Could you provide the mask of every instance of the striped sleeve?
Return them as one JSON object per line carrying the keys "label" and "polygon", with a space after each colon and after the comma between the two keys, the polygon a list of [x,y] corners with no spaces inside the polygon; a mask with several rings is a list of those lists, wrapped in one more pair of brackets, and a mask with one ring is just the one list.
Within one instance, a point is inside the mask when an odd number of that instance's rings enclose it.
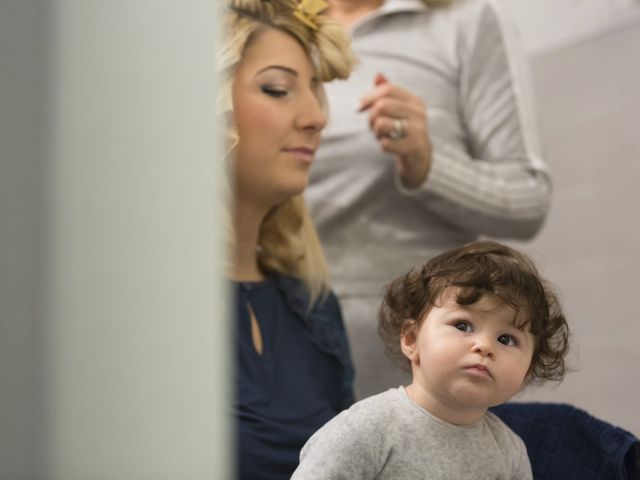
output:
{"label": "striped sleeve", "polygon": [[458,54],[460,62],[458,104],[462,122],[467,134],[467,145],[463,148],[432,137],[434,148],[430,172],[424,184],[413,190],[405,189],[397,177],[395,183],[402,194],[412,197],[449,222],[474,233],[497,237],[526,239],[532,237],[541,228],[549,209],[552,187],[547,167],[541,156],[528,68],[524,55],[512,25],[505,18],[499,4],[493,0],[478,0],[462,15],[459,30]]}

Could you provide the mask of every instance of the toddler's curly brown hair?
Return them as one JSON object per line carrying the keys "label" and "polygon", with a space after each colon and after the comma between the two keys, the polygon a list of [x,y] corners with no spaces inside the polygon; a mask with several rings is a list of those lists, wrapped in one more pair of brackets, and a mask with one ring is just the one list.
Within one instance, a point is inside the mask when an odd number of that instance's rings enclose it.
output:
{"label": "toddler's curly brown hair", "polygon": [[433,306],[439,302],[447,289],[455,288],[456,302],[461,305],[472,305],[485,294],[493,295],[514,310],[514,324],[521,329],[528,329],[535,337],[535,345],[527,381],[561,380],[566,372],[565,358],[569,348],[570,331],[555,291],[541,276],[531,259],[512,248],[493,241],[478,241],[445,252],[431,259],[424,265],[394,280],[385,287],[383,300],[379,313],[378,332],[384,343],[387,353],[406,369],[410,369],[410,363],[401,350],[401,337],[408,328],[418,328]]}

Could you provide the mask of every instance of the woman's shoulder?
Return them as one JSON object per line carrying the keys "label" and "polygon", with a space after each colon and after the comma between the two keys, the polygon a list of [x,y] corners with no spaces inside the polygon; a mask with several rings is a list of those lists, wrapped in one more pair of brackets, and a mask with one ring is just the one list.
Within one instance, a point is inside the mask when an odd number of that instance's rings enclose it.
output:
{"label": "woman's shoulder", "polygon": [[270,279],[277,285],[282,292],[290,306],[295,312],[300,314],[305,317],[312,314],[325,313],[334,313],[339,315],[339,304],[336,296],[334,292],[329,290],[315,301],[313,305],[310,305],[311,298],[308,290],[305,284],[301,279],[288,275],[274,272],[269,274]]}

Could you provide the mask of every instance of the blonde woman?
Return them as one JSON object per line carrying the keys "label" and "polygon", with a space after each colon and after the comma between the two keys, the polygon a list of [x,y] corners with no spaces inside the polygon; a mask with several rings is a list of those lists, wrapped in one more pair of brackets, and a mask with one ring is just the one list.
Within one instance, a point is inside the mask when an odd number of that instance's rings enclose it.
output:
{"label": "blonde woman", "polygon": [[359,63],[347,81],[327,86],[327,94],[331,115],[305,194],[331,268],[334,290],[340,299],[350,335],[359,341],[353,344],[353,358],[358,376],[354,391],[360,398],[409,382],[386,358],[375,330],[381,287],[386,281],[446,250],[483,237],[530,239],[542,226],[550,205],[551,179],[539,149],[527,69],[519,42],[499,0],[332,0],[327,14],[348,29]]}
{"label": "blonde woman", "polygon": [[320,244],[301,197],[326,119],[322,82],[348,76],[352,65],[347,38],[341,28],[319,13],[323,2],[286,0],[236,0],[227,2],[219,63],[223,79],[219,105],[228,123],[228,163],[230,168],[232,244],[230,275],[235,291],[236,382],[235,403],[238,479],[289,479],[298,462],[299,451],[311,434],[353,401],[352,386],[353,373],[346,334],[336,297],[328,290],[326,269]]}

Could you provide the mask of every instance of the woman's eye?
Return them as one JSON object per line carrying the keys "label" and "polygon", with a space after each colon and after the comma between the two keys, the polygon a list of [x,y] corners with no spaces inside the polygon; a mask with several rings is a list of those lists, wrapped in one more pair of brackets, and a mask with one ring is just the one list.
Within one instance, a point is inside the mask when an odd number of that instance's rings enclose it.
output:
{"label": "woman's eye", "polygon": [[288,91],[282,88],[268,86],[264,86],[262,87],[261,88],[262,92],[270,96],[277,98],[279,98],[287,95]]}
{"label": "woman's eye", "polygon": [[509,346],[516,346],[517,342],[515,338],[510,335],[503,334],[498,337],[498,342],[504,345]]}
{"label": "woman's eye", "polygon": [[469,332],[472,331],[472,327],[470,323],[465,321],[459,321],[454,324],[454,327],[461,331],[465,332]]}

